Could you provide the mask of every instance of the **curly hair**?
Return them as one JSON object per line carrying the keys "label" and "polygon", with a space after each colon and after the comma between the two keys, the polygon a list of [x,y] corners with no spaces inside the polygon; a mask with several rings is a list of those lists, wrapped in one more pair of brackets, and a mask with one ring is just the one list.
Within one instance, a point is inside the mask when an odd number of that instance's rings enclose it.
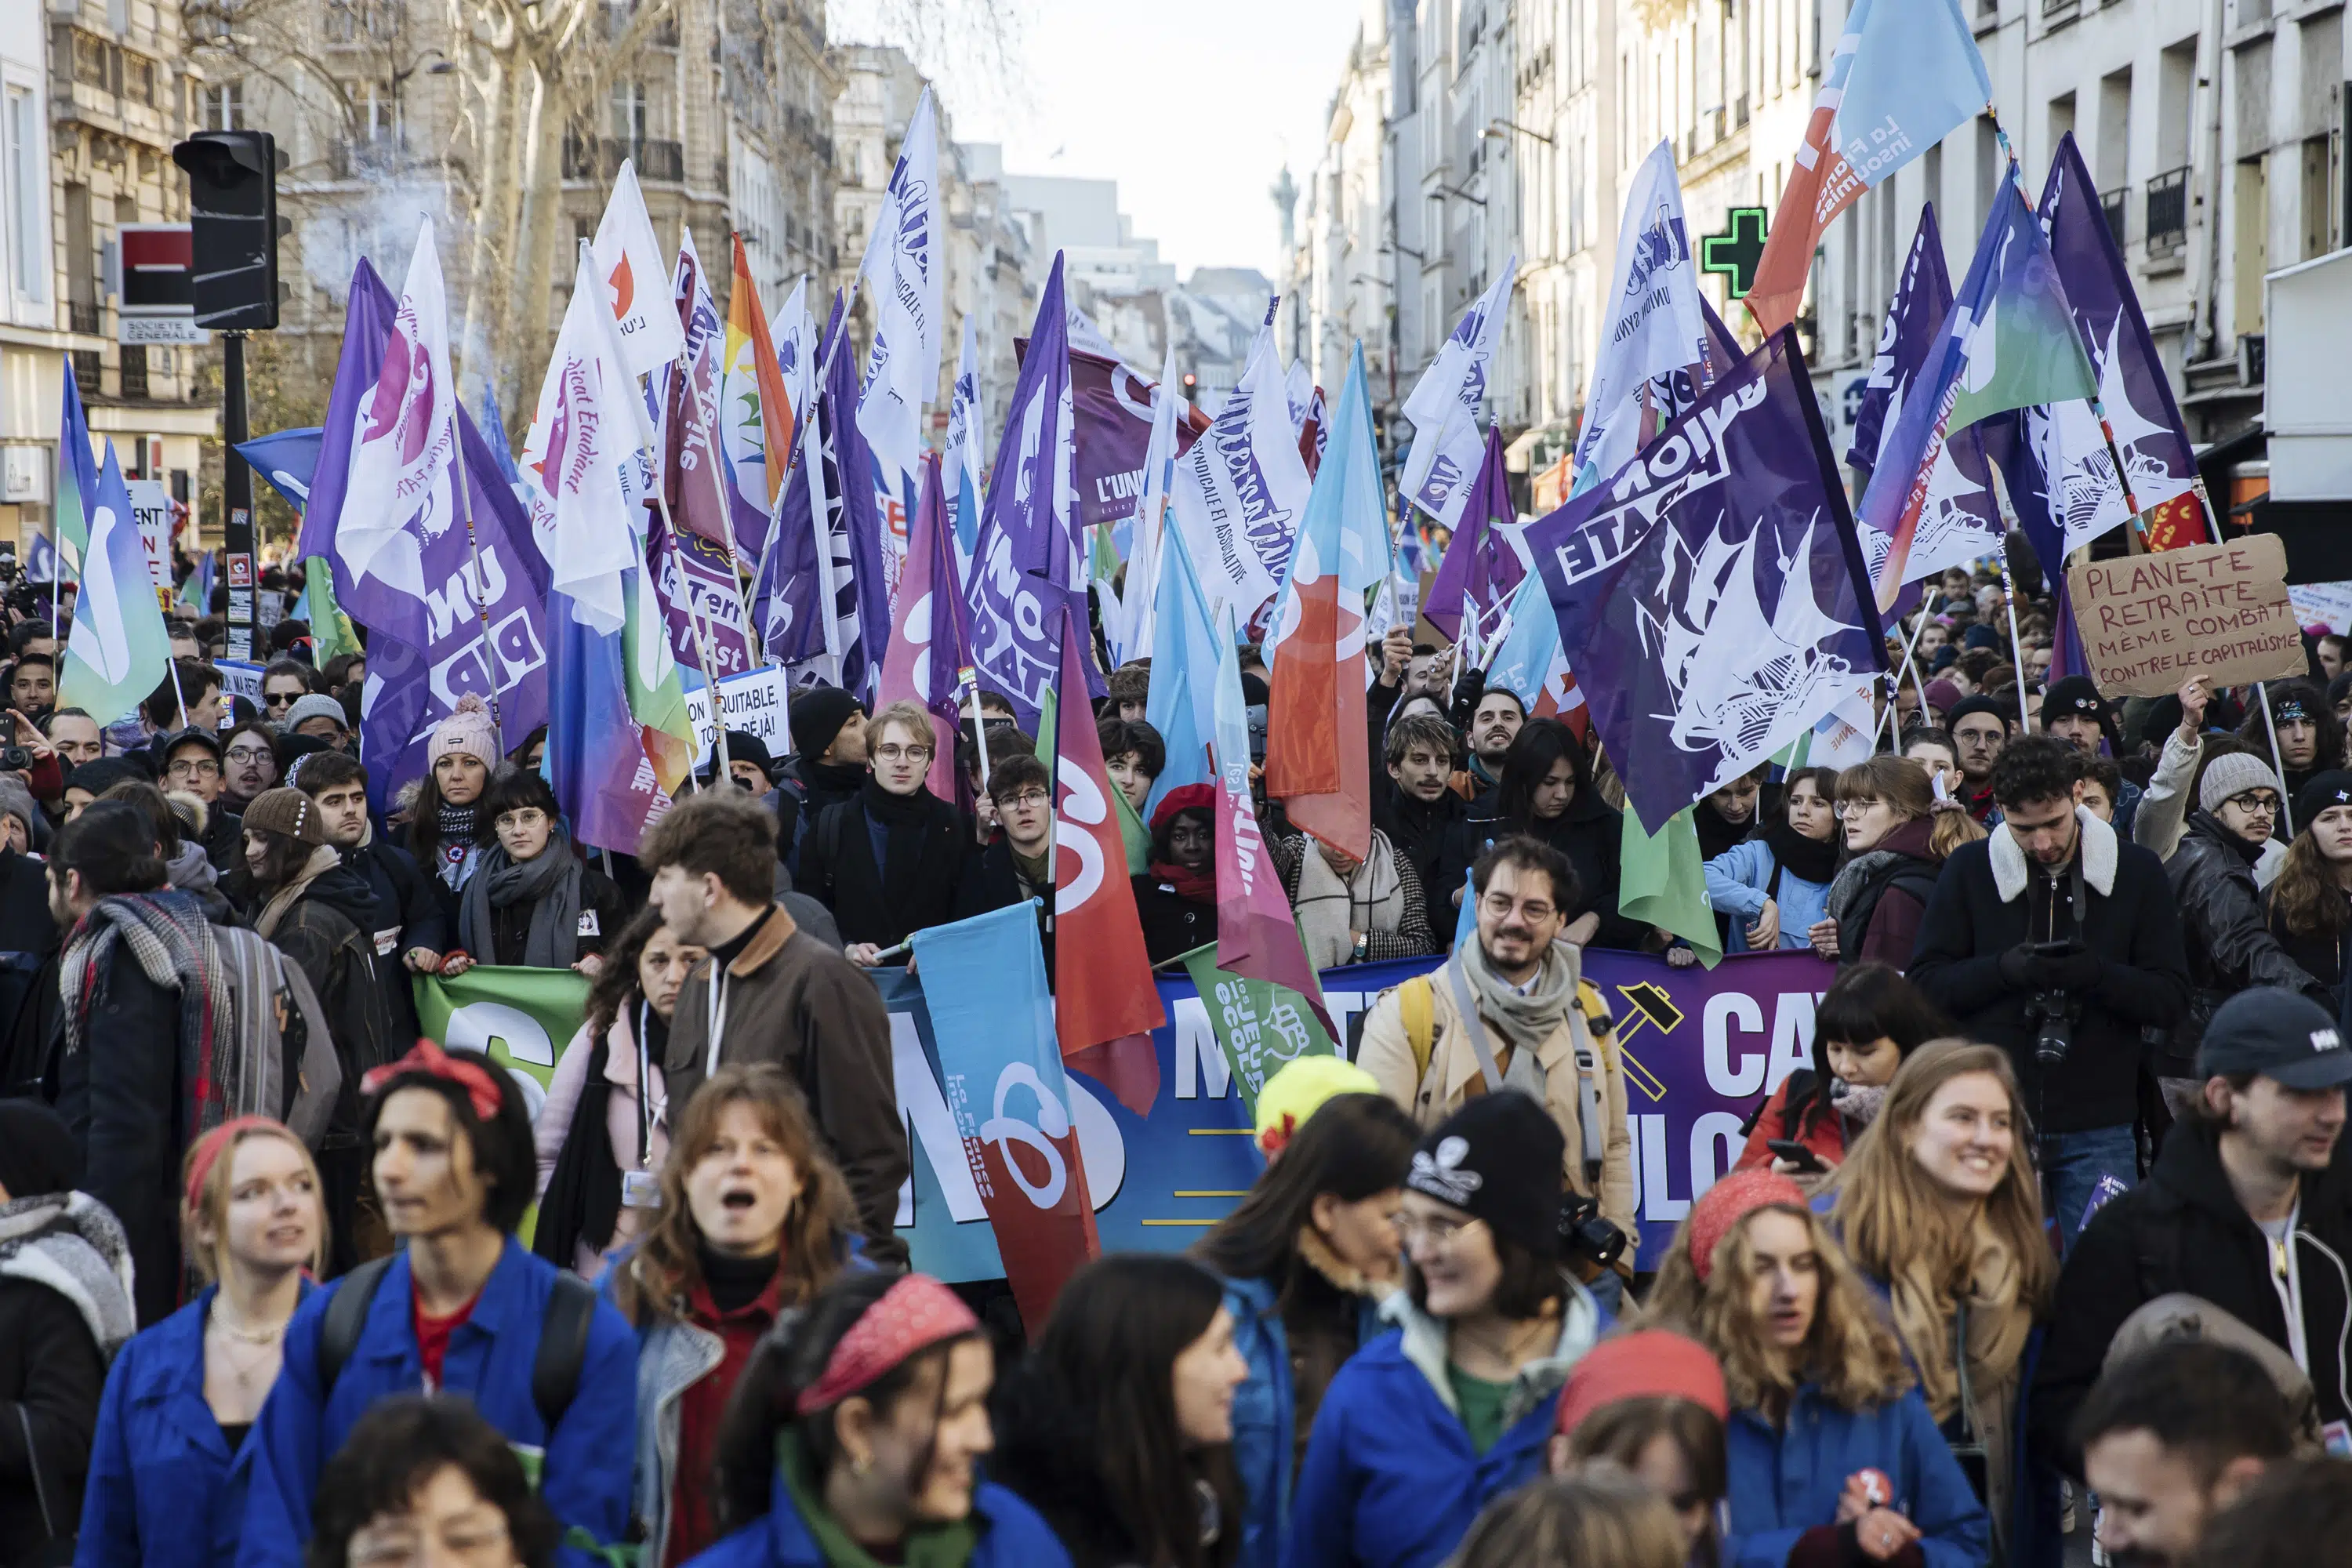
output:
{"label": "curly hair", "polygon": [[1433,713],[1412,713],[1400,718],[1391,724],[1383,742],[1384,764],[1391,769],[1402,764],[1408,752],[1415,746],[1426,747],[1442,760],[1450,761],[1456,753],[1457,735],[1453,724]]}
{"label": "curly hair", "polygon": [[1994,799],[2007,812],[2032,803],[2072,798],[2082,775],[2082,756],[2070,742],[2044,733],[2013,737],[2003,748],[1994,763],[1990,782]]}
{"label": "curly hair", "polygon": [[2301,937],[2323,937],[2339,943],[2352,921],[2352,906],[2330,863],[2320,849],[2311,824],[2305,823],[2288,845],[2285,858],[2269,891],[2268,922],[2274,932]]}
{"label": "curly hair", "polygon": [[1734,1408],[1759,1408],[1769,1397],[1786,1398],[1801,1383],[1814,1381],[1830,1402],[1853,1412],[1886,1404],[1913,1384],[1899,1342],[1881,1318],[1865,1283],[1821,1218],[1801,1206],[1769,1205],[1754,1212],[1792,1215],[1805,1225],[1819,1267],[1819,1290],[1811,1330],[1801,1360],[1782,1370],[1766,1344],[1762,1325],[1749,1304],[1749,1287],[1756,1267],[1749,1237],[1754,1213],[1734,1226],[1717,1246],[1708,1279],[1702,1282],[1691,1259],[1689,1218],[1678,1225],[1647,1302],[1632,1326],[1667,1328],[1695,1339],[1716,1353],[1723,1367],[1729,1399]]}

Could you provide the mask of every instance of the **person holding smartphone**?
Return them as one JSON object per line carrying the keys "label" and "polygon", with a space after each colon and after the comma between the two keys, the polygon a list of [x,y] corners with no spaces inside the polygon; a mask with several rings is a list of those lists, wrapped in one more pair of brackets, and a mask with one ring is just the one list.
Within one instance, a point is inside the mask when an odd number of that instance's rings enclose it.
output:
{"label": "person holding smartphone", "polygon": [[1815,1007],[1812,1068],[1796,1069],[1775,1089],[1755,1116],[1736,1169],[1765,1168],[1801,1178],[1824,1174],[1841,1164],[1855,1140],[1876,1118],[1903,1060],[1929,1041],[1953,1033],[1953,1026],[1895,971],[1882,963],[1866,962],[1843,969]]}

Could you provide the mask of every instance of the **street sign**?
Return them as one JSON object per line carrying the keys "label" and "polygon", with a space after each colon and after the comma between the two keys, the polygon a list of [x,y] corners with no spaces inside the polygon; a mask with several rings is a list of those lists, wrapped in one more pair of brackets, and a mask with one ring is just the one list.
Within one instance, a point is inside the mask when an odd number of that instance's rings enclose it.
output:
{"label": "street sign", "polygon": [[192,236],[190,225],[125,224],[118,226],[121,257],[117,317],[119,342],[129,344],[205,344],[208,335],[194,324],[191,279]]}
{"label": "street sign", "polygon": [[1728,297],[1735,300],[1743,299],[1753,286],[1756,270],[1764,251],[1767,236],[1769,213],[1759,205],[1729,208],[1726,231],[1702,237],[1702,270],[1727,275]]}

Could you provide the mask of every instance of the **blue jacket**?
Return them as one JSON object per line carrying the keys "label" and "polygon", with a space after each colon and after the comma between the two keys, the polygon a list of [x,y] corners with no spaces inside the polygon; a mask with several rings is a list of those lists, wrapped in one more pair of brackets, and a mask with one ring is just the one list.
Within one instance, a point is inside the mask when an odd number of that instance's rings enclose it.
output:
{"label": "blue jacket", "polygon": [[[1288,1531],[1297,1415],[1286,1330],[1276,1306],[1277,1286],[1271,1279],[1227,1280],[1224,1306],[1233,1321],[1235,1346],[1249,1365],[1250,1376],[1234,1391],[1231,1453],[1246,1498],[1237,1568],[1277,1568]],[[1360,1345],[1378,1333],[1377,1305],[1367,1298],[1360,1317]]]}
{"label": "blue jacket", "polygon": [[[551,1436],[533,1402],[530,1386],[539,1330],[558,1270],[509,1237],[467,1320],[453,1331],[445,1361],[443,1388],[465,1394],[510,1443],[544,1448],[542,1496],[563,1526],[583,1526],[603,1542],[620,1540],[628,1522],[635,1397],[635,1337],[610,1304],[598,1303],[574,1396],[560,1426]],[[339,1285],[318,1289],[296,1314],[286,1334],[282,1370],[248,1441],[253,1468],[237,1568],[299,1568],[320,1469],[366,1408],[381,1395],[422,1390],[422,1373],[413,1325],[413,1279],[405,1252],[395,1256],[372,1303],[360,1339],[332,1390],[319,1387],[318,1357],[321,1319]]]}
{"label": "blue jacket", "polygon": [[[1015,1494],[1000,1486],[983,1481],[975,1488],[971,1511],[983,1527],[968,1568],[1069,1568],[1071,1558],[1039,1514]],[[686,1568],[825,1568],[825,1560],[781,1479],[773,1489],[771,1512],[690,1559]]]}
{"label": "blue jacket", "polygon": [[[1726,952],[1748,952],[1744,928],[1761,913],[1777,864],[1769,844],[1752,837],[1740,842],[1704,864],[1707,897],[1714,910],[1732,916]],[[1807,932],[1812,924],[1825,919],[1829,884],[1807,881],[1784,869],[1775,899],[1779,908],[1780,948],[1808,948]]]}
{"label": "blue jacket", "polygon": [[1989,1519],[1916,1388],[1893,1401],[1855,1414],[1828,1402],[1811,1383],[1798,1388],[1783,1429],[1777,1431],[1755,1409],[1735,1409],[1727,1428],[1729,1533],[1724,1558],[1730,1568],[1781,1568],[1800,1538],[1813,1527],[1833,1524],[1846,1478],[1867,1467],[1883,1471],[1895,1489],[1890,1505],[1920,1529],[1927,1568],[1980,1568],[1991,1550]]}
{"label": "blue jacket", "polygon": [[[125,1343],[108,1373],[94,1436],[75,1562],[77,1568],[212,1568],[234,1562],[244,1517],[252,1445],[249,1439],[233,1455],[204,1395],[204,1332],[215,1288],[208,1288],[191,1302]],[[306,1280],[301,1289],[306,1300],[314,1291]]]}
{"label": "blue jacket", "polygon": [[1596,1342],[1608,1317],[1580,1285],[1571,1295],[1557,1355],[1521,1370],[1515,1394],[1526,1405],[1486,1454],[1477,1454],[1450,1399],[1432,1378],[1444,1376],[1444,1332],[1400,1294],[1383,1307],[1383,1315],[1404,1325],[1360,1350],[1336,1374],[1318,1410],[1299,1475],[1282,1563],[1287,1568],[1435,1568],[1451,1558],[1486,1502],[1539,1474],[1561,1384],[1570,1365]]}

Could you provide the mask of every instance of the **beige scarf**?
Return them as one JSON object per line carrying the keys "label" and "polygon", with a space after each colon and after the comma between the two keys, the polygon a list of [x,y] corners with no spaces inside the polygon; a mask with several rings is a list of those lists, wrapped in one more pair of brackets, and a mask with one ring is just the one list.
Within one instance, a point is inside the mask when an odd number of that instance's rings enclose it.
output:
{"label": "beige scarf", "polygon": [[1374,829],[1368,854],[1352,877],[1343,881],[1331,868],[1312,836],[1302,836],[1299,844],[1300,865],[1298,890],[1295,904],[1308,960],[1318,970],[1352,963],[1354,932],[1399,930],[1405,912],[1401,883],[1391,842],[1381,831]]}
{"label": "beige scarf", "polygon": [[1969,1281],[1964,1296],[1955,1296],[1949,1279],[1937,1279],[1929,1257],[1916,1254],[1889,1282],[1895,1329],[1919,1373],[1923,1396],[1939,1426],[1961,1407],[1959,1382],[1954,1357],[1954,1319],[1961,1303],[1967,1305],[1969,1389],[1977,1435],[1988,1452],[1989,1510],[1997,1524],[2005,1526],[2009,1514],[2012,1428],[2021,1363],[2032,1327],[2032,1312],[2020,1298],[2021,1279],[2017,1260],[1979,1213],[1971,1224]]}
{"label": "beige scarf", "polygon": [[315,847],[309,859],[294,878],[270,896],[254,922],[255,932],[266,939],[272,935],[279,921],[312,881],[328,871],[337,868],[341,863],[340,851],[331,844]]}

